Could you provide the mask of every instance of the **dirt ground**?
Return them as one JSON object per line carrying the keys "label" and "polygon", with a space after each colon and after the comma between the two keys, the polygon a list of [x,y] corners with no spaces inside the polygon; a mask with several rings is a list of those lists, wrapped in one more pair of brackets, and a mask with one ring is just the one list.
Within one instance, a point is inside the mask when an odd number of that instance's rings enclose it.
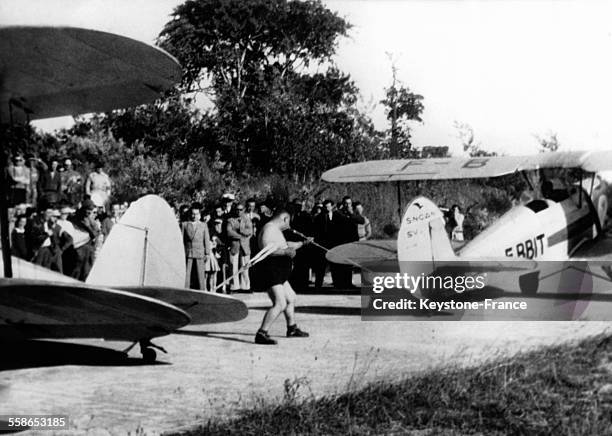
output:
{"label": "dirt ground", "polygon": [[[360,295],[348,293],[301,295],[298,311],[299,326],[312,334],[310,338],[286,338],[284,320],[278,319],[270,333],[280,341],[277,346],[254,345],[253,339],[265,310],[270,304],[264,293],[239,296],[250,306],[249,317],[237,323],[186,327],[172,335],[157,339],[156,343],[166,348],[169,353],[160,355],[157,364],[143,364],[136,347],[125,360],[118,351],[129,344],[91,340],[54,342],[33,341],[17,346],[4,346],[0,369],[0,414],[69,414],[71,430],[66,434],[156,434],[220,417],[233,417],[239,410],[266,400],[283,399],[286,388],[297,389],[297,396],[319,396],[358,388],[371,381],[396,378],[435,366],[453,364],[472,365],[488,359],[539,346],[582,338],[612,329],[612,322],[501,322],[416,320],[410,321],[362,321],[360,317]],[[590,310],[596,315],[611,312],[612,298],[590,303]],[[549,306],[550,300],[533,299],[534,303]]]}

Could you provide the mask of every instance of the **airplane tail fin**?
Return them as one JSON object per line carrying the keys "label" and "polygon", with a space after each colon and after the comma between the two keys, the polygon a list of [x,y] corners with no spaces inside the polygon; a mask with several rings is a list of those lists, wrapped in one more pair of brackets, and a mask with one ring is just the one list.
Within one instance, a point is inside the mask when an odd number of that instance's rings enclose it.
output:
{"label": "airplane tail fin", "polygon": [[436,261],[447,261],[457,259],[445,229],[445,222],[443,213],[432,201],[424,197],[418,197],[409,204],[404,214],[398,236],[398,259],[401,266],[410,261],[432,262],[432,270]]}
{"label": "airplane tail fin", "polygon": [[171,208],[161,197],[154,195],[147,195],[134,202],[112,229],[107,239],[104,243],[86,280],[88,284],[111,286],[159,286],[184,288],[186,266],[181,234],[176,218]]}

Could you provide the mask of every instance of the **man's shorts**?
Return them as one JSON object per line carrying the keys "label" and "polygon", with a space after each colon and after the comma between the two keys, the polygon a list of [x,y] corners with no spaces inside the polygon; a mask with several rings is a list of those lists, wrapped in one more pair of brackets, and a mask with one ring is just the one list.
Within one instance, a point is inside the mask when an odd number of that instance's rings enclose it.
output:
{"label": "man's shorts", "polygon": [[292,268],[292,259],[287,256],[269,256],[257,264],[257,273],[261,281],[261,285],[267,289],[275,285],[283,284],[289,279]]}

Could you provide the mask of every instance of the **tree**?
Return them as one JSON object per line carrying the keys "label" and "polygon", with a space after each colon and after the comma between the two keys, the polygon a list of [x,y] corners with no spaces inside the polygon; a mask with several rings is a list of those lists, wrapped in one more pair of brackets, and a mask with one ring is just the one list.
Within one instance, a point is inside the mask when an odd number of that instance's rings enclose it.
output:
{"label": "tree", "polygon": [[194,107],[191,99],[184,98],[179,95],[173,95],[154,103],[109,113],[99,119],[102,128],[106,128],[110,130],[115,138],[121,140],[128,146],[138,143],[142,144],[148,153],[167,155],[170,161],[185,159],[194,153],[202,153],[206,149],[212,157],[218,147],[215,121],[209,113],[202,113]]}
{"label": "tree", "polygon": [[476,141],[474,131],[470,125],[466,123],[461,123],[455,120],[454,126],[457,131],[457,136],[460,140],[462,145],[463,151],[469,154],[469,156],[475,157],[482,156],[493,156],[497,153],[493,152],[489,152],[483,149],[480,141]]}
{"label": "tree", "polygon": [[239,0],[188,0],[174,10],[173,18],[164,28],[159,37],[160,45],[178,58],[185,70],[181,89],[190,92],[210,91],[215,108],[215,128],[220,159],[234,163],[234,170],[240,172],[258,170],[293,174],[297,177],[309,177],[317,174],[309,174],[341,162],[349,155],[365,154],[362,148],[373,146],[364,136],[372,132],[367,119],[355,110],[358,91],[351,79],[334,66],[332,60],[338,38],[346,35],[351,25],[317,1],[257,0],[246,2]]}
{"label": "tree", "polygon": [[560,146],[557,136],[557,134],[551,131],[548,131],[542,136],[534,134],[535,139],[536,139],[540,146],[540,152],[553,152],[557,151]]}
{"label": "tree", "polygon": [[449,157],[449,146],[426,146],[421,149],[421,158],[444,158]]}
{"label": "tree", "polygon": [[281,76],[302,66],[308,67],[312,62],[322,63],[330,60],[335,51],[337,37],[346,35],[350,25],[344,20],[324,7],[319,1],[251,0],[247,2],[239,0],[188,0],[174,9],[172,20],[166,24],[158,39],[160,46],[176,56],[183,67],[183,91],[194,91],[203,89],[201,84],[212,81],[215,92],[224,89],[240,101],[256,86],[257,78],[271,68],[275,68]]}
{"label": "tree", "polygon": [[415,121],[422,122],[421,114],[424,109],[423,102],[423,96],[411,92],[408,87],[403,86],[397,78],[397,66],[392,62],[392,83],[390,87],[385,89],[385,98],[380,102],[385,106],[387,118],[391,123],[391,127],[389,133],[389,155],[394,158],[401,157],[411,157],[410,126],[408,121]]}

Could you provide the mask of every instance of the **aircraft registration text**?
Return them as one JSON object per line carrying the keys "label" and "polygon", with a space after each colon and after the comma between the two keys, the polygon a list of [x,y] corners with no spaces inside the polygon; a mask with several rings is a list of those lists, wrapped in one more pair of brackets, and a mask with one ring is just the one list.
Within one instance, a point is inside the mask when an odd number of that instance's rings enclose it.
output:
{"label": "aircraft registration text", "polygon": [[506,257],[520,257],[529,259],[533,259],[540,256],[544,254],[544,233],[520,243],[519,243],[514,246],[509,247],[505,249],[505,253]]}

